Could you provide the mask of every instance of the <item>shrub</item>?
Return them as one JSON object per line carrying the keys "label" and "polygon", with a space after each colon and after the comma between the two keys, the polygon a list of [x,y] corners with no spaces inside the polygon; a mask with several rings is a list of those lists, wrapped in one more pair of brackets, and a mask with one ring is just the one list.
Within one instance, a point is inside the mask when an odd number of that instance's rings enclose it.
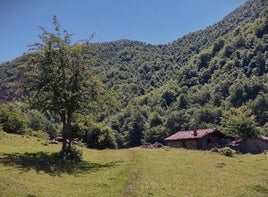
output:
{"label": "shrub", "polygon": [[91,148],[102,149],[108,148],[113,149],[117,148],[117,145],[116,140],[114,135],[114,131],[108,127],[101,125],[103,124],[97,123],[99,124],[94,123],[91,128],[89,132],[87,132],[85,136],[86,140],[87,146]]}
{"label": "shrub", "polygon": [[105,149],[108,148],[113,149],[117,148],[117,144],[115,136],[115,133],[111,128],[104,125],[100,123],[96,123],[91,120],[91,119],[87,117],[83,117],[85,118],[76,121],[74,125],[72,125],[72,129],[74,134],[73,138],[77,138],[82,139],[89,148],[101,149]]}
{"label": "shrub", "polygon": [[165,127],[164,127],[160,125],[159,126],[153,127],[149,129],[147,129],[144,133],[144,141],[148,143],[152,143],[156,142],[165,143],[163,139],[167,136],[167,133]]}
{"label": "shrub", "polygon": [[35,131],[29,128],[26,128],[24,134],[27,135],[32,136],[37,138],[40,139],[48,140],[49,138],[49,137],[48,133],[45,132],[41,130]]}
{"label": "shrub", "polygon": [[49,134],[51,138],[56,136],[56,133],[60,124],[56,122],[55,118],[57,118],[47,112],[44,113],[44,114],[36,110],[35,110],[31,109],[33,110],[27,111],[26,115],[29,120],[29,122],[28,127],[35,131],[37,131],[41,130]]}
{"label": "shrub", "polygon": [[64,158],[64,160],[77,161],[75,162],[80,161],[82,161],[82,151],[74,147],[70,147],[65,150],[65,155],[62,150],[61,150],[59,154],[60,158]]}
{"label": "shrub", "polygon": [[32,110],[27,112],[27,116],[29,119],[29,127],[34,130],[36,131],[39,130],[44,130],[47,120],[45,116],[43,114],[36,110]]}
{"label": "shrub", "polygon": [[218,152],[223,155],[225,156],[232,157],[234,156],[235,152],[235,151],[228,147],[226,147],[218,149]]}
{"label": "shrub", "polygon": [[0,105],[0,124],[2,125],[2,129],[6,132],[9,133],[13,133],[22,134],[27,126],[27,119],[22,112],[18,109],[17,109],[15,105],[11,104],[4,104]]}

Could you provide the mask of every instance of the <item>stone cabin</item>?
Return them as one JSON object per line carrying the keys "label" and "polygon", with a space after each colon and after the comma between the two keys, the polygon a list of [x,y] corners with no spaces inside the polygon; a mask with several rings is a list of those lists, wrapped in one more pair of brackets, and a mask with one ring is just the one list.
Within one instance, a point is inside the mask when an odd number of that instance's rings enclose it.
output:
{"label": "stone cabin", "polygon": [[227,136],[215,128],[211,128],[207,129],[198,129],[187,131],[180,131],[164,139],[168,144],[168,146],[176,148],[196,149],[203,150],[208,150],[214,147],[223,147],[225,146],[233,140],[232,138]]}
{"label": "stone cabin", "polygon": [[[248,139],[242,145],[242,140],[240,139],[237,140],[232,143],[229,147],[237,151],[242,152],[243,148],[245,153],[257,154],[261,153],[265,151],[268,151],[268,137],[263,136],[259,136],[259,137]],[[244,148],[241,147],[244,146]]]}

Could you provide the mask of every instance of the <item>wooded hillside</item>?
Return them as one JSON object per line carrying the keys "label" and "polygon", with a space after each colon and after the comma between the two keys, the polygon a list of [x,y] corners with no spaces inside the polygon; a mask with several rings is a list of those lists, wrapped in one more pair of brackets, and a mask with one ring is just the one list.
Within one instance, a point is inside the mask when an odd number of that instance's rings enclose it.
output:
{"label": "wooded hillside", "polygon": [[[107,109],[109,113],[105,112],[97,115],[96,121],[109,125],[114,131],[119,147],[137,146],[145,142],[163,141],[164,137],[183,129],[214,127],[218,127],[223,113],[233,107],[247,106],[255,116],[258,124],[264,128],[268,128],[268,61],[268,15],[267,2],[263,0],[250,0],[244,5],[238,8],[219,22],[202,30],[188,34],[171,43],[164,45],[151,45],[136,41],[122,40],[112,42],[92,44],[95,50],[94,54],[97,58],[97,62],[92,72],[99,77],[108,88],[114,92],[117,108]],[[0,64],[0,102],[10,101],[17,94],[14,85],[17,80],[17,73],[20,67],[25,64],[30,54],[26,54],[12,61]]]}

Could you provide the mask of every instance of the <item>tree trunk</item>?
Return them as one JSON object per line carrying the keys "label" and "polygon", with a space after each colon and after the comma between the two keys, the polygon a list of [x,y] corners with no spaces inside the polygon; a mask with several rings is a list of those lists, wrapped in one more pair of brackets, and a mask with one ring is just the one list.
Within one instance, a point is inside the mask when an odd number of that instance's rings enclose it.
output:
{"label": "tree trunk", "polygon": [[72,129],[71,125],[72,121],[72,113],[69,111],[68,110],[67,117],[67,124],[66,122],[67,126],[66,131],[67,135],[66,133],[68,140],[68,149],[70,150],[72,147],[71,148],[72,144],[72,139],[73,141],[72,136]]}
{"label": "tree trunk", "polygon": [[63,155],[61,155],[64,160],[65,158],[65,156],[67,148],[67,137],[66,132],[67,128],[66,119],[65,112],[61,112],[60,114],[62,123],[63,123],[62,138],[62,145],[61,154]]}
{"label": "tree trunk", "polygon": [[66,115],[66,112],[61,112],[60,114],[62,121],[63,125],[62,138],[62,148],[61,152],[63,160],[64,160],[68,157],[68,153],[71,148],[72,144],[72,133],[71,129],[72,113],[68,111]]}

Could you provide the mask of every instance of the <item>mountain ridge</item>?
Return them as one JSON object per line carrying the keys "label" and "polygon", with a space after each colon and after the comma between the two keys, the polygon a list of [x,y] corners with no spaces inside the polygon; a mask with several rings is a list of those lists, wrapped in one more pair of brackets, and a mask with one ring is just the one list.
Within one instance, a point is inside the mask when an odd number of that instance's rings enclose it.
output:
{"label": "mountain ridge", "polygon": [[[149,142],[160,141],[169,134],[178,130],[190,128],[198,124],[200,128],[219,125],[223,111],[235,107],[247,106],[251,108],[260,125],[264,126],[267,121],[268,107],[267,61],[268,57],[267,39],[268,27],[266,11],[268,1],[262,0],[250,0],[222,19],[223,20],[202,30],[190,33],[166,45],[153,45],[142,42],[123,39],[111,42],[99,43],[93,43],[94,53],[98,58],[92,72],[99,77],[108,88],[117,94],[121,108],[109,116],[102,114],[98,120],[106,123],[115,131],[119,147],[139,146],[142,142]],[[16,73],[19,66],[26,64],[29,54],[25,54],[11,62],[7,62],[0,65],[0,103],[10,101],[16,94],[16,90],[13,85],[16,80]]]}

